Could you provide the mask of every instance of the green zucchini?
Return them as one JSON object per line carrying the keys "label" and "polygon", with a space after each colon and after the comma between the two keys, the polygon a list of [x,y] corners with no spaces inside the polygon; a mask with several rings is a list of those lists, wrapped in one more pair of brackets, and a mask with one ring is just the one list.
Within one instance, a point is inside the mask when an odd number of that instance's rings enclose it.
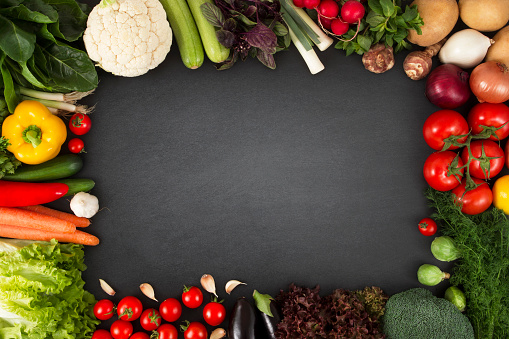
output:
{"label": "green zucchini", "polygon": [[64,179],[51,181],[51,182],[62,183],[68,185],[69,189],[66,195],[64,196],[71,196],[79,192],[87,192],[91,190],[95,185],[94,181],[90,179],[89,179],[70,178],[72,179]]}
{"label": "green zucchini", "polygon": [[43,163],[36,165],[24,165],[16,169],[15,174],[7,174],[1,179],[8,181],[35,182],[53,180],[65,178],[73,175],[79,172],[83,166],[83,162],[80,156],[76,154],[67,154],[65,155],[61,155]]}
{"label": "green zucchini", "polygon": [[185,66],[191,69],[195,69],[201,66],[204,60],[204,54],[203,47],[197,27],[186,0],[160,0],[165,10],[180,52],[181,58]]}
{"label": "green zucchini", "polygon": [[195,20],[206,55],[212,62],[217,63],[224,62],[228,57],[231,50],[223,46],[218,40],[216,36],[216,28],[208,22],[202,12],[201,6],[206,3],[214,4],[212,0],[187,0],[188,5]]}

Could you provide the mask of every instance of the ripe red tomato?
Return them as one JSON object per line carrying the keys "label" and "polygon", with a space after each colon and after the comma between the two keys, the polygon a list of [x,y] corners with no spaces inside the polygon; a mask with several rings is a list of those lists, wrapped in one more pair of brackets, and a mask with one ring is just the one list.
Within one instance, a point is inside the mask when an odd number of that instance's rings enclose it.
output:
{"label": "ripe red tomato", "polygon": [[87,133],[88,133],[91,128],[91,120],[89,116],[85,114],[81,113],[75,113],[71,118],[69,122],[69,127],[70,131],[76,135],[83,135]]}
{"label": "ripe red tomato", "polygon": [[147,331],[152,331],[158,328],[161,324],[162,319],[160,314],[156,309],[150,308],[143,311],[140,317],[140,323],[143,329]]}
{"label": "ripe red tomato", "polygon": [[177,299],[173,298],[169,298],[165,300],[160,304],[159,311],[163,319],[169,322],[173,322],[179,319],[182,313],[182,307],[180,303]]}
{"label": "ripe red tomato", "polygon": [[69,150],[73,153],[80,153],[84,151],[84,143],[81,139],[77,138],[72,138],[74,139],[69,140],[68,145]]}
{"label": "ripe red tomato", "polygon": [[418,223],[419,230],[422,234],[426,236],[430,236],[435,234],[437,230],[437,225],[435,221],[433,219],[429,218],[424,218]]}
{"label": "ripe red tomato", "polygon": [[464,117],[459,113],[452,110],[444,109],[435,112],[428,117],[425,122],[423,128],[423,135],[426,143],[432,148],[439,151],[443,149],[445,144],[447,144],[446,150],[453,150],[458,148],[459,146],[450,144],[455,141],[461,144],[465,142],[470,129],[468,124]]}
{"label": "ripe red tomato", "polygon": [[97,302],[94,306],[93,311],[96,318],[100,320],[107,320],[111,318],[114,314],[114,303],[111,301],[107,299],[103,299],[98,301]]}
{"label": "ripe red tomato", "polygon": [[135,333],[131,336],[130,337],[129,339],[150,339],[150,337],[147,333],[141,332],[137,332]]}
{"label": "ripe red tomato", "polygon": [[156,330],[158,335],[157,338],[160,339],[177,339],[178,337],[178,331],[174,325],[165,323],[166,324],[163,324]]}
{"label": "ripe red tomato", "polygon": [[484,130],[482,126],[486,126],[491,131],[495,133],[495,135],[490,135],[489,139],[496,141],[504,139],[509,136],[509,107],[502,103],[494,104],[496,103],[478,103],[470,110],[467,117],[468,125],[470,126],[472,134],[475,135],[480,133]]}
{"label": "ripe red tomato", "polygon": [[475,184],[478,184],[479,186],[472,190],[465,192],[466,181],[465,178],[459,186],[452,190],[452,192],[455,197],[455,202],[462,205],[461,211],[466,214],[473,215],[481,213],[487,210],[491,205],[493,200],[493,196],[492,192],[490,188],[486,182],[480,179],[472,178]]}
{"label": "ripe red tomato", "polygon": [[203,300],[203,295],[200,289],[199,288],[194,286],[190,287],[184,286],[184,289],[182,295],[182,299],[183,303],[186,307],[191,308],[193,309],[198,307],[202,304]]}
{"label": "ripe red tomato", "polygon": [[206,304],[203,310],[203,317],[206,323],[212,326],[217,326],[222,323],[225,319],[226,313],[225,307],[220,303],[215,301],[213,301],[207,304]]}
{"label": "ripe red tomato", "polygon": [[111,327],[110,328],[110,332],[113,338],[116,339],[128,339],[131,335],[133,331],[133,327],[132,323],[127,321],[121,320],[119,319],[112,323]]}
{"label": "ripe red tomato", "polygon": [[128,321],[133,321],[139,318],[143,310],[142,302],[137,298],[133,296],[127,296],[120,300],[117,307],[117,313],[120,319]]}
{"label": "ripe red tomato", "polygon": [[440,191],[448,191],[456,187],[460,184],[464,171],[463,167],[463,162],[459,156],[455,152],[449,151],[445,151],[441,152],[437,152],[433,153],[426,159],[423,170],[424,177],[427,183],[433,188]]}
{"label": "ripe red tomato", "polygon": [[99,330],[95,330],[91,338],[92,339],[113,339],[109,331],[102,329],[97,329]]}
{"label": "ripe red tomato", "polygon": [[184,333],[184,338],[187,339],[206,339],[208,334],[206,328],[202,323],[198,322],[191,322],[185,330]]}
{"label": "ripe red tomato", "polygon": [[[489,140],[475,140],[470,142],[470,151],[473,157],[469,165],[470,175],[476,178],[483,179],[489,179],[499,174],[503,168],[505,163],[505,157],[504,150],[495,141]],[[462,151],[461,156],[463,163],[466,164],[470,158],[469,150],[465,147]]]}

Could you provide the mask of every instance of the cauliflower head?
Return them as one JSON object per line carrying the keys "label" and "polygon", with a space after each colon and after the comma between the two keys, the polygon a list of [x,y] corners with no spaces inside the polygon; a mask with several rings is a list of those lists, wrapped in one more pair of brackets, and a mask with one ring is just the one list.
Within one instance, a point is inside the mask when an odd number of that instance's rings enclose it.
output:
{"label": "cauliflower head", "polygon": [[133,77],[141,75],[156,67],[163,61],[170,50],[172,42],[172,32],[163,7],[159,0],[103,0],[95,6],[89,15],[83,38],[88,55],[101,68],[118,76]]}

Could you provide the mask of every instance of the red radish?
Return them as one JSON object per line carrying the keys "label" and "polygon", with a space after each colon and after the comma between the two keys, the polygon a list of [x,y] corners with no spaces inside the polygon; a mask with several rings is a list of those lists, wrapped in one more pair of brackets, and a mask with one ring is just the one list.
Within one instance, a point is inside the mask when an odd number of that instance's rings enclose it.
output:
{"label": "red radish", "polygon": [[334,19],[329,19],[322,16],[319,16],[318,18],[320,22],[324,29],[329,30],[331,29],[331,24]]}
{"label": "red radish", "polygon": [[342,35],[349,31],[349,24],[340,19],[342,18],[338,18],[331,21],[331,29],[333,34],[338,35]]}
{"label": "red radish", "polygon": [[339,5],[333,0],[322,0],[319,5],[317,10],[320,15],[326,18],[332,19],[337,17],[339,13]]}
{"label": "red radish", "polygon": [[304,4],[304,8],[305,7],[308,9],[313,9],[317,7],[320,3],[320,0],[303,0]]}
{"label": "red radish", "polygon": [[293,0],[293,4],[297,7],[302,8],[304,7],[304,0]]}
{"label": "red radish", "polygon": [[364,17],[365,13],[365,9],[363,5],[359,2],[355,0],[348,0],[341,8],[341,16],[345,22],[352,24],[356,23]]}

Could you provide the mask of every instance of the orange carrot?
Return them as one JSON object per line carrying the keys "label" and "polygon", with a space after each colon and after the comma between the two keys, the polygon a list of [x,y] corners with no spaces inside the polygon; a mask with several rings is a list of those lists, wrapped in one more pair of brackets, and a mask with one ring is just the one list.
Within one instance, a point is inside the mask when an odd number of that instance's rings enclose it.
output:
{"label": "orange carrot", "polygon": [[67,242],[85,245],[95,246],[95,245],[99,244],[99,239],[93,235],[77,230],[72,233],[66,233],[47,231],[31,228],[0,224],[0,237],[42,241],[50,241],[51,239],[55,239],[60,242]]}
{"label": "orange carrot", "polygon": [[18,208],[31,211],[42,214],[54,217],[63,220],[69,221],[77,227],[86,227],[90,225],[90,220],[86,218],[77,216],[73,214],[60,211],[40,205],[33,206],[29,206],[19,207]]}
{"label": "orange carrot", "polygon": [[0,207],[0,224],[10,225],[23,227],[55,232],[70,233],[74,232],[76,230],[76,226],[68,221],[63,220],[50,216],[34,212],[11,207]]}

